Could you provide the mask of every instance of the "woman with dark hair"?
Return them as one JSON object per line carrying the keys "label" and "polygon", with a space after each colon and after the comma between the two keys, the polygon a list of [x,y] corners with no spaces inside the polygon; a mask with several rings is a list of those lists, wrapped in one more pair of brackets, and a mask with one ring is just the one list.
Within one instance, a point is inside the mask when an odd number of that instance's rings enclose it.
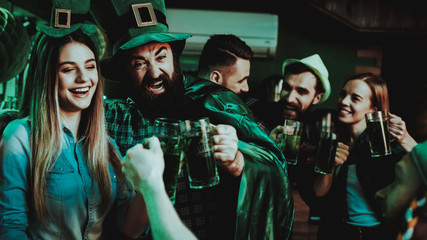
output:
{"label": "woman with dark hair", "polygon": [[[380,189],[391,183],[394,178],[394,165],[402,158],[405,153],[410,151],[416,144],[415,140],[408,134],[404,121],[399,117],[389,112],[388,90],[385,81],[378,76],[368,73],[353,75],[343,84],[338,102],[338,122],[340,126],[338,133],[339,141],[349,146],[349,154],[345,162],[336,163],[333,175],[319,175],[314,184],[315,192],[318,197],[324,197],[324,202],[327,206],[322,208],[321,220],[318,233],[318,239],[383,239],[384,234],[381,230],[382,214],[379,206],[375,199],[375,193]],[[375,111],[383,111],[388,113],[390,126],[389,131],[395,140],[391,143],[392,155],[372,158],[366,128],[365,114]],[[343,154],[341,151],[336,154]]]}

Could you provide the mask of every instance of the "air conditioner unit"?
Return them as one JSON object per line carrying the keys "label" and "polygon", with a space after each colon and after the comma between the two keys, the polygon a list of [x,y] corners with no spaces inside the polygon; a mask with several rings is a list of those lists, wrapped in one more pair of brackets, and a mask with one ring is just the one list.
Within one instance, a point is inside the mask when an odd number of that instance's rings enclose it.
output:
{"label": "air conditioner unit", "polygon": [[274,57],[276,53],[278,33],[278,15],[265,13],[255,13],[207,10],[179,9],[167,8],[167,21],[169,25],[169,31],[175,33],[189,33],[193,36],[187,39],[183,54],[198,55],[200,54],[204,45],[211,35],[216,34],[233,34],[239,37],[249,45],[254,52],[254,57],[265,58]]}

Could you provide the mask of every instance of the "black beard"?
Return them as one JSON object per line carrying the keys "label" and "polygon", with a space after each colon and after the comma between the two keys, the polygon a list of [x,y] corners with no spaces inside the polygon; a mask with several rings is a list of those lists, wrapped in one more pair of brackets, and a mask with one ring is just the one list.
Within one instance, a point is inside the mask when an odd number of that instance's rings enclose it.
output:
{"label": "black beard", "polygon": [[[143,83],[137,94],[137,100],[142,108],[144,117],[151,119],[159,117],[172,117],[176,115],[177,108],[181,104],[184,97],[184,87],[183,80],[179,71],[175,71],[172,76],[172,78],[170,78],[165,74],[162,73],[156,80],[150,77],[145,77],[142,82]],[[162,80],[165,91],[161,94],[154,94],[147,89],[147,85],[153,82],[158,80]]]}
{"label": "black beard", "polygon": [[[284,112],[282,114],[284,119],[294,118],[296,117],[295,121],[296,120],[298,120],[301,116],[302,113],[301,110],[300,106],[296,105],[297,104],[290,103],[286,101],[282,101],[281,104],[282,109],[280,109]],[[292,117],[287,115],[285,111],[285,107],[288,106],[294,108],[296,112],[296,116]]]}

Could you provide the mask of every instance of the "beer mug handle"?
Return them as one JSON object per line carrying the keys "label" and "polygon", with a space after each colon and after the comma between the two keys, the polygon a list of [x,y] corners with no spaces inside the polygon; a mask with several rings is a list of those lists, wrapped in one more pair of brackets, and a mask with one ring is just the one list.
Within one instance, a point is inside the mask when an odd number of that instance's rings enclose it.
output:
{"label": "beer mug handle", "polygon": [[[396,141],[396,140],[392,135],[389,130],[387,133],[389,137],[388,140],[389,138],[389,143],[392,143]],[[388,127],[389,129],[389,123],[390,125],[389,119],[390,119],[387,115],[386,119]]]}
{"label": "beer mug handle", "polygon": [[394,137],[388,132],[389,137],[389,141],[390,143],[394,143],[396,140],[396,138]]}

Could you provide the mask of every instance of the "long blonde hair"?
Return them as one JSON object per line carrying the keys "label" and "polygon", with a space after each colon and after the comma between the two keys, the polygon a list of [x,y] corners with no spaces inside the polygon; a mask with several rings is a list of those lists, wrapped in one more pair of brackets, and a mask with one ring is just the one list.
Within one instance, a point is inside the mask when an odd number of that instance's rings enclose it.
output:
{"label": "long blonde hair", "polygon": [[99,72],[99,58],[94,45],[90,38],[79,31],[61,38],[53,38],[43,34],[39,35],[33,48],[26,82],[21,103],[21,117],[28,116],[30,121],[31,129],[30,141],[31,147],[31,187],[35,210],[38,216],[42,221],[46,221],[49,212],[46,195],[46,184],[49,171],[55,163],[61,152],[62,134],[59,111],[58,94],[58,82],[57,77],[59,53],[62,47],[67,43],[74,41],[86,44],[94,53],[97,64],[99,81],[90,106],[82,112],[82,116],[79,127],[79,136],[85,136],[82,145],[93,180],[98,185],[102,199],[102,212],[108,205],[111,197],[112,187],[108,166],[111,164],[120,181],[124,184],[124,176],[121,171],[121,166],[119,154],[109,139],[105,125],[103,98],[103,80]]}

